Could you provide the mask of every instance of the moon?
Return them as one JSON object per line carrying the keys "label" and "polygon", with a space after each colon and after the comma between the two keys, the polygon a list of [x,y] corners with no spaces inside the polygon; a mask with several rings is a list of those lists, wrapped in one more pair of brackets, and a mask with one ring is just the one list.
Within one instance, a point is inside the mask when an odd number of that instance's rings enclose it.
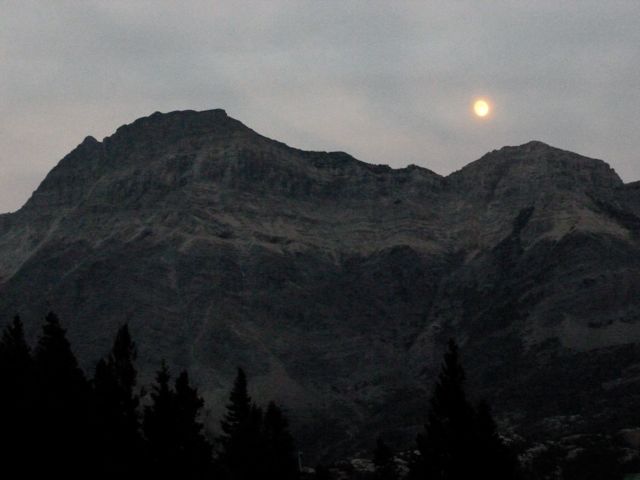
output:
{"label": "moon", "polygon": [[476,116],[481,117],[486,117],[490,112],[490,106],[486,99],[478,99],[474,102],[473,106],[473,110]]}

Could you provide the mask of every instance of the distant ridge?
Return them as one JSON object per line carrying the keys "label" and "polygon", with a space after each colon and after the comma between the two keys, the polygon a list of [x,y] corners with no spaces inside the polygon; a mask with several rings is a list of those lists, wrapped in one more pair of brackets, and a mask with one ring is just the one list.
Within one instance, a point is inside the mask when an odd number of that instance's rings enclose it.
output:
{"label": "distant ridge", "polygon": [[25,205],[15,213],[0,215],[0,314],[6,321],[19,311],[33,337],[46,311],[53,308],[63,321],[86,369],[105,352],[117,327],[127,320],[138,344],[141,370],[148,378],[163,357],[174,367],[188,367],[213,410],[209,418],[213,427],[228,395],[226,389],[240,364],[249,374],[254,396],[274,399],[289,409],[296,434],[311,459],[368,449],[378,433],[410,446],[423,421],[426,400],[447,339],[459,340],[473,396],[490,398],[502,421],[519,434],[532,437],[542,430],[561,436],[595,429],[615,431],[631,424],[640,398],[640,196],[637,182],[625,185],[608,164],[535,141],[495,150],[446,177],[414,165],[399,169],[364,163],[343,152],[306,152],[260,135],[220,110],[156,113],[124,126],[101,142],[89,136],[51,171]]}

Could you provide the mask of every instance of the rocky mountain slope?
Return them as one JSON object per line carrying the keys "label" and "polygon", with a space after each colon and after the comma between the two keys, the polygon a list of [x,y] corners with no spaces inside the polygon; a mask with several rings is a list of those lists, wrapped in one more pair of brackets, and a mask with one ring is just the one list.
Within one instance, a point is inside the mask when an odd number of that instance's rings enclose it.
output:
{"label": "rocky mountain slope", "polygon": [[461,344],[473,394],[488,398],[507,426],[529,436],[637,426],[640,395],[640,186],[624,183],[606,163],[535,142],[494,151],[446,178],[414,165],[400,170],[361,162],[344,153],[304,152],[261,136],[221,111],[157,113],[122,127],[101,142],[89,136],[51,171],[21,210],[0,216],[0,314],[6,319],[19,311],[34,336],[46,311],[53,308],[65,322],[74,346],[88,369],[105,352],[119,324],[128,321],[139,344],[140,368],[148,379],[163,357],[175,368],[189,367],[213,409],[209,419],[214,426],[238,364],[246,367],[255,398],[274,398],[288,406],[300,443],[313,455],[347,452],[371,446],[371,437],[383,432],[393,441],[409,444],[422,417],[444,342],[454,336]]}

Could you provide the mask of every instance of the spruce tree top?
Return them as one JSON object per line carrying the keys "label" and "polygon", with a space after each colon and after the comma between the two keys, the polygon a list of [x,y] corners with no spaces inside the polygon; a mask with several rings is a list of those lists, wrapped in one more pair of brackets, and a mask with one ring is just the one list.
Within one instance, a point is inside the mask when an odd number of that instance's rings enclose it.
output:
{"label": "spruce tree top", "polygon": [[49,312],[45,319],[45,323],[42,328],[43,333],[38,342],[35,352],[35,360],[44,378],[51,382],[56,378],[56,382],[70,382],[79,387],[84,387],[86,382],[84,375],[78,364],[77,360],[71,349],[71,345],[66,337],[66,330],[61,327],[58,317],[53,312]]}
{"label": "spruce tree top", "polygon": [[229,398],[229,402],[227,406],[227,412],[221,423],[222,431],[228,435],[234,433],[239,425],[247,421],[251,414],[252,404],[251,398],[248,393],[246,375],[242,368],[238,368],[238,372]]}
{"label": "spruce tree top", "polygon": [[30,361],[30,349],[25,339],[23,324],[19,316],[15,316],[13,322],[7,326],[3,332],[0,342],[0,356],[10,358],[14,361]]}

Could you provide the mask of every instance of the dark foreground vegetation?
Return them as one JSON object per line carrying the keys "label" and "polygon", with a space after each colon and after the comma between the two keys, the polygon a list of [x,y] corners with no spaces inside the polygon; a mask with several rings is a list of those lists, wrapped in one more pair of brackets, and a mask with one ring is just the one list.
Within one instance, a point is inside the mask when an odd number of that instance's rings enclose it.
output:
{"label": "dark foreground vegetation", "polygon": [[148,401],[141,402],[141,394],[137,388],[135,367],[136,349],[126,325],[118,330],[111,352],[97,363],[93,379],[87,379],[79,367],[57,317],[51,312],[46,318],[42,334],[32,354],[25,339],[22,325],[18,317],[4,330],[0,344],[0,380],[3,388],[0,397],[0,451],[2,472],[21,472],[14,478],[181,479],[251,479],[255,478],[292,479],[298,475],[293,443],[285,417],[278,406],[272,403],[262,410],[248,395],[245,373],[240,369],[232,390],[226,414],[221,424],[221,435],[215,439],[208,439],[199,419],[204,403],[185,370],[173,381],[166,365],[162,364],[149,391]]}
{"label": "dark foreground vegetation", "polygon": [[[46,318],[40,338],[32,351],[25,338],[22,323],[18,317],[4,329],[0,343],[0,460],[2,472],[18,472],[14,478],[175,479],[206,479],[237,480],[316,478],[328,479],[337,474],[336,470],[319,466],[314,470],[300,471],[293,439],[283,410],[273,402],[261,408],[249,396],[246,376],[242,368],[238,370],[218,436],[207,435],[201,420],[204,402],[185,370],[173,379],[166,364],[162,363],[147,394],[136,385],[136,347],[125,324],[117,333],[111,351],[96,364],[93,378],[88,379],[80,368],[56,314],[50,313]],[[424,432],[417,437],[416,453],[405,452],[406,462],[398,462],[398,455],[380,439],[373,451],[373,469],[367,472],[351,472],[351,476],[381,480],[460,480],[472,478],[503,480],[556,478],[561,479],[622,479],[620,463],[615,454],[600,446],[592,452],[583,449],[574,456],[579,459],[563,464],[551,454],[538,457],[523,470],[514,450],[505,444],[486,404],[473,405],[468,399],[463,388],[464,378],[456,344],[451,340],[429,406]]]}

